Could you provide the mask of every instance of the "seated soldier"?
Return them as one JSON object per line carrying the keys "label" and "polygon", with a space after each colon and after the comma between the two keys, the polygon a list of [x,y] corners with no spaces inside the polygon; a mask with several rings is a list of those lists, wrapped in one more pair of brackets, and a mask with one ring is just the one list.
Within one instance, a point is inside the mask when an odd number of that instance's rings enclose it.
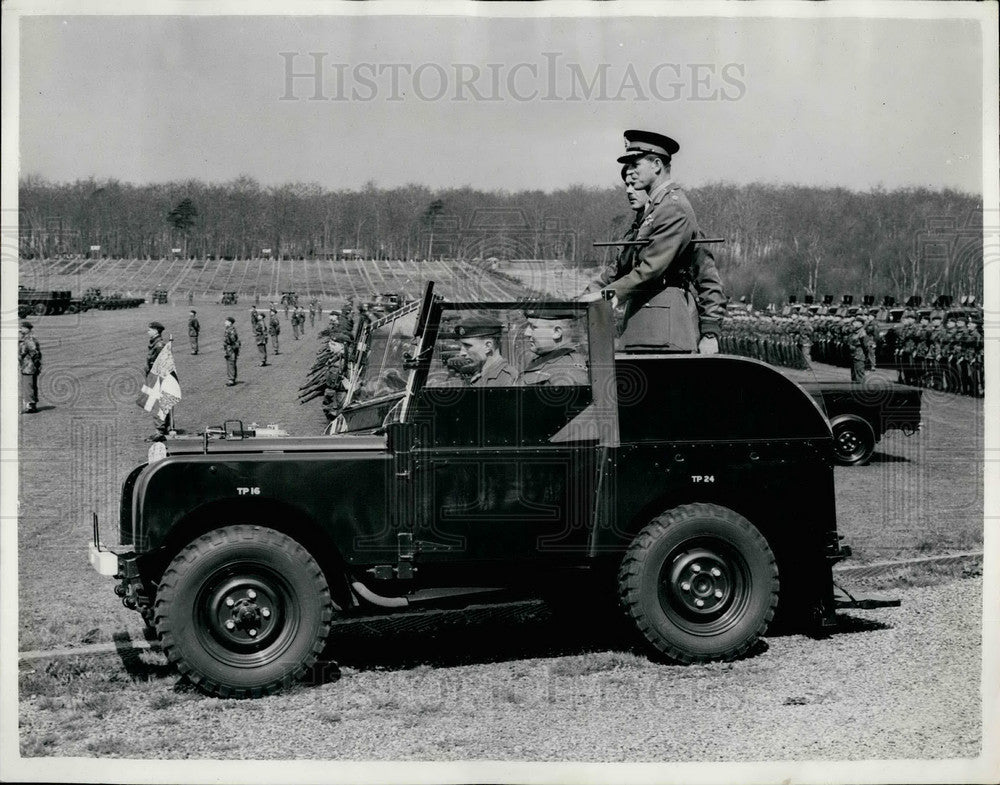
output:
{"label": "seated soldier", "polygon": [[575,322],[579,312],[572,310],[537,309],[525,312],[527,323],[525,333],[531,350],[536,356],[523,371],[520,378],[521,384],[528,386],[542,385],[561,386],[590,384],[586,356],[579,351],[576,344]]}
{"label": "seated soldier", "polygon": [[488,317],[472,315],[466,318],[455,327],[455,335],[459,340],[461,347],[458,355],[463,358],[468,358],[475,367],[475,371],[469,378],[469,385],[473,387],[504,387],[517,385],[517,372],[501,355],[502,322]]}

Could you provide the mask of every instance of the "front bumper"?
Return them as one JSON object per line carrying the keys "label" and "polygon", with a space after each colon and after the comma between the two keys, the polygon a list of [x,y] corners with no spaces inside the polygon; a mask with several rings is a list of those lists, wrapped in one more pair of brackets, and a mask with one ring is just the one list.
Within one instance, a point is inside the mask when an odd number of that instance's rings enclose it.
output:
{"label": "front bumper", "polygon": [[88,558],[91,565],[99,574],[110,577],[121,577],[122,567],[120,563],[123,559],[130,561],[134,558],[134,554],[130,546],[103,546],[100,539],[99,522],[97,512],[92,513],[93,539],[88,545]]}

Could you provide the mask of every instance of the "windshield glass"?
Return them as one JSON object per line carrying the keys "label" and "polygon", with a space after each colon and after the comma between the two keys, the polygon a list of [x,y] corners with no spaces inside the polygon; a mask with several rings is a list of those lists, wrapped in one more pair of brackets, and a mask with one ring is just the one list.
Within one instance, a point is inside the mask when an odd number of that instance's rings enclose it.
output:
{"label": "windshield glass", "polygon": [[404,356],[412,351],[413,337],[417,314],[416,308],[410,308],[395,318],[381,324],[371,331],[367,344],[367,349],[361,361],[352,402],[356,403],[401,393],[405,391],[409,370],[404,368]]}

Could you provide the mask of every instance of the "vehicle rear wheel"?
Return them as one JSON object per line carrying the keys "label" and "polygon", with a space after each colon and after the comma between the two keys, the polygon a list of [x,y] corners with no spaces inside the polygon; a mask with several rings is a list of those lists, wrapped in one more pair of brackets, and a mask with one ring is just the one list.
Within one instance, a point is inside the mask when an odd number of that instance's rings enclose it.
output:
{"label": "vehicle rear wheel", "polygon": [[47,304],[40,302],[33,305],[32,308],[33,313],[37,316],[45,315],[48,310]]}
{"label": "vehicle rear wheel", "polygon": [[870,424],[863,418],[857,415],[845,414],[834,418],[831,424],[834,440],[834,452],[837,463],[844,465],[866,465],[871,458],[874,452],[876,441],[875,434]]}
{"label": "vehicle rear wheel", "polygon": [[748,651],[764,633],[774,614],[778,599],[779,583],[776,560],[764,536],[746,519],[725,507],[709,504],[693,504],[675,508],[654,519],[637,536],[626,553],[619,571],[619,592],[621,604],[645,639],[664,655],[681,663],[734,659]]}
{"label": "vehicle rear wheel", "polygon": [[223,697],[254,697],[286,687],[306,673],[321,653],[330,629],[333,607],[327,582],[319,565],[301,545],[283,533],[262,526],[232,525],[209,532],[183,548],[166,569],[158,589],[155,604],[155,623],[168,658],[203,691]]}

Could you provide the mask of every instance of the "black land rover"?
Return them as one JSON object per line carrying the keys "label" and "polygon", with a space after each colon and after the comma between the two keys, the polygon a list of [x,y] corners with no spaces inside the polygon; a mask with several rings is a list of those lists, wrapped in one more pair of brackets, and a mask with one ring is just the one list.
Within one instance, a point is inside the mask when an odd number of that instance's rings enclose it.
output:
{"label": "black land rover", "polygon": [[422,299],[368,325],[356,347],[346,402],[331,435],[307,437],[249,436],[238,423],[153,445],[149,461],[133,470],[123,483],[118,546],[101,546],[95,517],[91,561],[100,572],[117,578],[116,592],[155,629],[170,660],[205,691],[224,696],[254,696],[278,690],[306,672],[325,648],[333,620],[435,605],[541,595],[584,578],[616,597],[640,638],[662,656],[684,663],[734,658],[746,653],[765,632],[775,613],[822,628],[835,620],[831,565],[849,554],[837,535],[831,427],[815,401],[804,389],[763,362],[727,356],[615,355],[613,316],[608,302],[531,303],[532,308],[574,310],[568,336],[587,363],[585,382],[475,387],[453,374],[446,361],[455,351],[455,316],[486,315],[502,324],[502,354],[515,369],[533,359],[526,337],[525,302],[442,302],[430,284]]}

